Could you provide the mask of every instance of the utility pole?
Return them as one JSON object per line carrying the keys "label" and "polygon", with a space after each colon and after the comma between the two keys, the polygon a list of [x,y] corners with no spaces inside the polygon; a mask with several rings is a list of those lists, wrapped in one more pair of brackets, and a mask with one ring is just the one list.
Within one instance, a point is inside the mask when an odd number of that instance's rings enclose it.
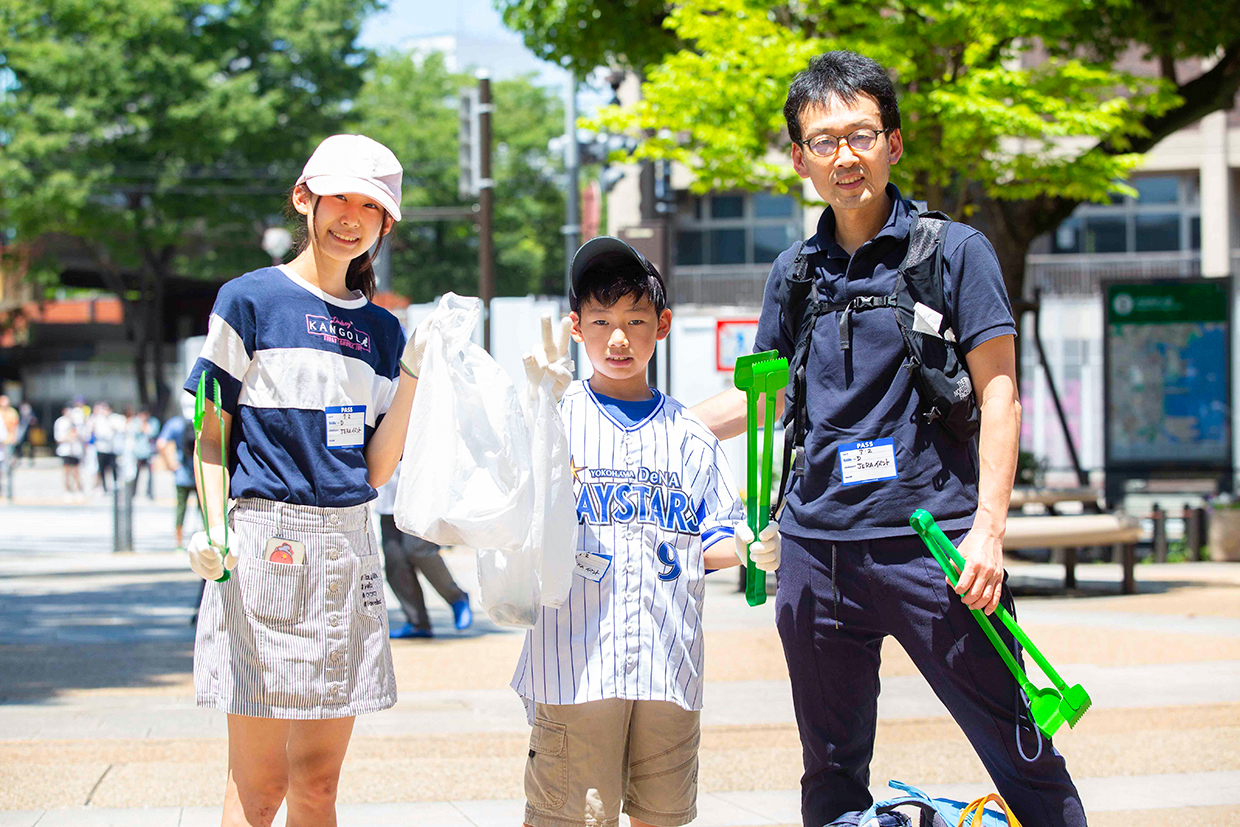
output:
{"label": "utility pole", "polygon": [[573,256],[580,244],[580,209],[578,200],[580,163],[576,121],[577,117],[576,95],[578,82],[575,73],[570,70],[565,105],[565,136],[566,210],[566,222],[561,231],[564,236],[566,257],[565,284],[565,297],[568,298],[571,288],[571,265]]}
{"label": "utility pole", "polygon": [[484,348],[489,352],[491,345],[491,321],[490,304],[495,292],[492,220],[493,216],[493,184],[491,168],[491,148],[492,140],[491,119],[493,109],[489,73],[486,69],[480,69],[477,74],[479,82],[479,136],[480,150],[479,173],[479,214],[478,218],[479,236],[479,294],[483,307]]}

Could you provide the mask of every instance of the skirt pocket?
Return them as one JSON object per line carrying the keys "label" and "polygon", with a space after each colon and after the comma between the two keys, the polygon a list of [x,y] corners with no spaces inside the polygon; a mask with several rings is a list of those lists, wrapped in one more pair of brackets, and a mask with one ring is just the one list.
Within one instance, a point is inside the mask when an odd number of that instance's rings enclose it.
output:
{"label": "skirt pocket", "polygon": [[239,584],[242,602],[246,615],[266,625],[278,626],[293,625],[304,620],[306,612],[306,566],[270,562],[253,557],[243,557],[241,561]]}
{"label": "skirt pocket", "polygon": [[377,622],[382,622],[386,617],[386,609],[384,591],[384,575],[382,559],[379,555],[374,554],[357,558],[356,610],[358,614]]}

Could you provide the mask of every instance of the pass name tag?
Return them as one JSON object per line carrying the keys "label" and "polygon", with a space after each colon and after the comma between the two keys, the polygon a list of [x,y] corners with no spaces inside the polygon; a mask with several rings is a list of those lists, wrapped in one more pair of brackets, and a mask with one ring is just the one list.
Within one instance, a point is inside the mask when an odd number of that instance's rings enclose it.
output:
{"label": "pass name tag", "polygon": [[366,406],[361,405],[335,406],[325,408],[326,424],[326,444],[329,449],[362,447],[364,443],[365,415]]}
{"label": "pass name tag", "polygon": [[269,562],[299,565],[303,563],[305,554],[304,544],[300,542],[276,537],[272,537],[267,541],[263,555],[263,559]]}
{"label": "pass name tag", "polygon": [[576,562],[575,573],[592,582],[601,582],[611,565],[613,557],[608,555],[586,552],[576,554]]}
{"label": "pass name tag", "polygon": [[893,437],[842,445],[839,450],[842,483],[846,486],[894,479],[898,478]]}

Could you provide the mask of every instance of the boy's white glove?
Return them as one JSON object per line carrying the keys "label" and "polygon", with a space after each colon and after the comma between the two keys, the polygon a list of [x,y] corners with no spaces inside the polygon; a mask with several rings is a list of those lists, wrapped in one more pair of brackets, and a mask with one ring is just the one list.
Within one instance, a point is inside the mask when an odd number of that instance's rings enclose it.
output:
{"label": "boy's white glove", "polygon": [[429,337],[429,333],[432,318],[434,314],[428,314],[416,327],[408,338],[400,359],[401,366],[416,379],[421,374],[421,367]]}
{"label": "boy's white glove", "polygon": [[541,320],[542,330],[542,342],[533,346],[530,352],[525,354],[523,358],[530,396],[533,397],[545,377],[551,375],[553,382],[552,389],[556,402],[560,401],[572,380],[573,362],[568,358],[571,324],[571,319],[565,316],[561,321],[560,337],[556,338],[553,333],[550,315],[544,315]]}
{"label": "boy's white glove", "polygon": [[782,541],[777,522],[771,522],[759,532],[756,542],[752,532],[747,523],[743,522],[736,525],[734,534],[737,554],[743,566],[747,562],[746,547],[748,545],[748,555],[758,569],[768,572],[776,571],[780,565]]}
{"label": "boy's white glove", "polygon": [[237,556],[230,554],[225,546],[223,525],[216,525],[211,528],[209,537],[207,532],[200,531],[193,534],[187,547],[191,569],[206,581],[217,581],[223,574],[225,569],[232,570],[237,565]]}

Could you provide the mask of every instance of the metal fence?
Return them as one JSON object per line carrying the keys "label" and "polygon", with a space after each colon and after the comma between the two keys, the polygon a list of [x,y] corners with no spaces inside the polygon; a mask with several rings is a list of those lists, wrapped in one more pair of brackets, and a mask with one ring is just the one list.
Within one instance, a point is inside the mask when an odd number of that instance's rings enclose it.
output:
{"label": "metal fence", "polygon": [[670,286],[671,299],[674,304],[683,304],[729,306],[761,305],[765,284],[770,272],[771,264],[756,264],[696,266],[678,266],[674,268]]}
{"label": "metal fence", "polygon": [[[1181,251],[1116,254],[1062,255],[1030,255],[1026,259],[1025,297],[1031,298],[1036,288],[1045,295],[1074,296],[1099,295],[1101,281],[1109,279],[1134,279],[1190,278],[1202,275],[1200,251]],[[744,264],[738,265],[682,266],[674,267],[670,286],[671,300],[677,304],[710,305],[760,305],[770,269],[770,264]],[[1232,251],[1232,272],[1240,274],[1240,249]]]}
{"label": "metal fence", "polygon": [[1199,276],[1201,272],[1200,252],[1195,251],[1069,255],[1029,255],[1026,260],[1025,293],[1030,299],[1036,289],[1047,295],[1084,296],[1100,294],[1100,281],[1107,279],[1135,279],[1185,278]]}

